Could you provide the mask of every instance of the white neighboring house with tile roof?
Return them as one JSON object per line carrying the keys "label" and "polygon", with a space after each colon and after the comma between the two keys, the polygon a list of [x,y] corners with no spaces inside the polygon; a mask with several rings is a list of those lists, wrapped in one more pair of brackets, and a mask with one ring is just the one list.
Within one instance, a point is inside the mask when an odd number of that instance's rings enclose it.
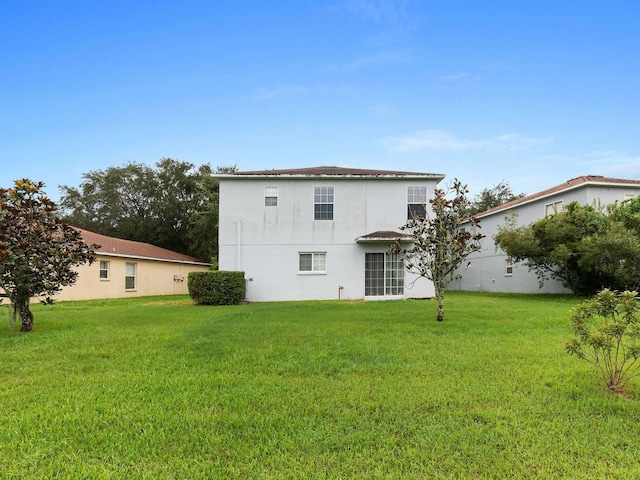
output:
{"label": "white neighboring house with tile roof", "polygon": [[631,180],[589,175],[578,177],[546,190],[504,204],[477,215],[480,220],[481,231],[486,237],[481,251],[473,254],[467,259],[472,263],[466,268],[460,268],[455,279],[447,289],[454,290],[525,293],[571,293],[559,281],[549,280],[540,289],[537,276],[522,263],[514,263],[500,250],[496,248],[493,237],[498,231],[498,226],[504,226],[507,218],[514,216],[517,220],[516,226],[526,226],[560,209],[574,201],[587,205],[605,205],[640,195],[640,180]]}
{"label": "white neighboring house with tile roof", "polygon": [[429,298],[434,296],[433,283],[406,271],[397,255],[390,254],[391,244],[403,236],[398,229],[407,222],[408,212],[426,209],[436,186],[445,176],[438,174],[328,167],[316,167],[300,169],[251,171],[216,175],[220,188],[219,233],[219,270],[244,271],[247,282],[247,301],[264,301],[330,299],[384,299]]}
{"label": "white neighboring house with tile roof", "polygon": [[90,265],[85,264],[78,267],[78,280],[74,285],[63,288],[61,292],[55,296],[55,300],[81,300],[111,298],[120,298],[157,295],[188,294],[187,281],[188,273],[192,271],[207,271],[211,265],[195,258],[149,244],[120,239],[98,234],[77,228],[82,234],[83,240],[90,245],[95,244],[100,246],[96,250],[96,260]]}

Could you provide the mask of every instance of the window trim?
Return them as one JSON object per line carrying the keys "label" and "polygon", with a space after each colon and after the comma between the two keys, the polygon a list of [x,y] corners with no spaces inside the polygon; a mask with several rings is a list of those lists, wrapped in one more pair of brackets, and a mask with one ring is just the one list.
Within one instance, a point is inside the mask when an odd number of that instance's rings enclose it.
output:
{"label": "window trim", "polygon": [[[298,252],[298,274],[303,275],[323,275],[327,273],[327,251],[304,251],[302,252]],[[303,256],[310,256],[311,258],[310,270],[302,270],[302,260]],[[318,269],[321,265],[324,269]],[[322,261],[319,259],[322,258]]]}
{"label": "window trim", "polygon": [[264,186],[264,207],[278,207],[278,197],[279,195],[278,186]]}
{"label": "window trim", "polygon": [[[106,260],[100,260],[99,263],[99,280],[102,281],[106,281],[110,280],[110,261]],[[105,276],[103,276],[103,272],[105,272]],[[103,265],[104,263],[105,267],[103,269]]]}
{"label": "window trim", "polygon": [[510,256],[505,259],[505,276],[507,277],[511,277],[513,276],[514,264],[513,260]]}
{"label": "window trim", "polygon": [[[137,287],[137,262],[125,262],[125,291],[135,291]],[[133,266],[133,275],[129,275],[128,268],[130,265]],[[133,280],[133,286],[129,287],[128,284],[128,280],[132,278]]]}
{"label": "window trim", "polygon": [[[407,220],[411,220],[415,218],[422,218],[426,217],[427,205],[427,199],[428,191],[426,186],[407,186]],[[419,214],[417,214],[416,210],[420,210]]]}
{"label": "window trim", "polygon": [[[365,252],[365,272],[364,297],[371,299],[398,298],[404,297],[405,291],[406,268],[400,255],[396,253],[384,252]],[[369,259],[373,256],[382,256],[382,263],[376,262],[376,266],[381,266],[383,270],[377,269],[369,269],[371,264]],[[369,275],[372,274],[378,273],[378,275]],[[376,292],[381,289],[381,293]]]}
{"label": "window trim", "polygon": [[[314,221],[334,221],[335,203],[335,190],[333,186],[316,186],[314,189]],[[321,207],[331,207],[326,210],[316,208]],[[322,218],[326,216],[331,218]],[[326,197],[326,201],[323,201]]]}
{"label": "window trim", "polygon": [[559,213],[562,209],[564,205],[564,201],[562,200],[559,200],[545,204],[545,217]]}

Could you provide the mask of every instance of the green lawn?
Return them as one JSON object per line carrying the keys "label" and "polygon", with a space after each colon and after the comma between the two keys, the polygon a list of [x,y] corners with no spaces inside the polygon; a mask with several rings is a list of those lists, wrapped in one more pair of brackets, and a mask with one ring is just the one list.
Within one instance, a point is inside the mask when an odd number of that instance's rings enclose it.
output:
{"label": "green lawn", "polygon": [[[564,352],[564,342],[571,337],[569,310],[578,300],[561,296],[515,296],[448,292],[445,323],[435,322],[436,304],[430,301],[265,303],[228,307],[197,307],[185,297],[62,303],[49,307],[35,306],[35,331],[29,334],[9,333],[6,323],[0,324],[0,479],[58,478],[185,479],[195,478],[276,479],[588,478],[640,478],[640,407],[638,383],[631,385],[628,398],[607,393],[595,369]],[[7,306],[0,313],[7,319]]]}

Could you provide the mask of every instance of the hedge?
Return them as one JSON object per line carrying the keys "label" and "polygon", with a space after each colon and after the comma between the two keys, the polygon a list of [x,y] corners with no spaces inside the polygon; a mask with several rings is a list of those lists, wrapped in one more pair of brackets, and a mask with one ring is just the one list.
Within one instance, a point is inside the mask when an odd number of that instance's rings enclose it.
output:
{"label": "hedge", "polygon": [[190,272],[188,276],[188,288],[189,294],[196,304],[203,305],[236,305],[241,303],[245,295],[245,291],[246,285],[243,271],[207,271],[205,272]]}

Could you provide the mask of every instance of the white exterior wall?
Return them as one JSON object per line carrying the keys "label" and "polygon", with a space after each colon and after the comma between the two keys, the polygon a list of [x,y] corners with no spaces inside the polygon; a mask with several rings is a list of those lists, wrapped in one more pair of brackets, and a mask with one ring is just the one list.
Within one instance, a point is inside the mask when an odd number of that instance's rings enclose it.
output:
{"label": "white exterior wall", "polygon": [[547,280],[541,289],[537,277],[522,263],[514,263],[512,275],[506,275],[506,255],[501,250],[497,250],[493,237],[497,232],[499,226],[505,226],[507,216],[517,215],[517,226],[526,226],[544,217],[546,205],[560,201],[565,206],[574,201],[584,204],[605,205],[626,199],[625,195],[639,195],[640,187],[626,186],[607,186],[581,185],[574,189],[564,191],[526,203],[518,205],[511,209],[497,212],[480,218],[481,233],[485,236],[482,251],[471,255],[468,259],[471,263],[468,268],[459,270],[457,277],[449,286],[448,290],[459,290],[516,293],[571,293],[557,280]]}
{"label": "white exterior wall", "polygon": [[[431,178],[419,179],[385,179],[317,177],[288,179],[278,178],[248,178],[239,176],[220,178],[219,250],[219,270],[243,270],[247,281],[247,300],[254,301],[328,299],[364,299],[365,252],[388,252],[391,244],[374,242],[356,243],[358,237],[377,231],[396,231],[407,222],[407,186],[427,186],[427,198],[432,197],[437,181]],[[334,186],[334,220],[314,220],[314,187]],[[401,298],[428,298],[434,295],[433,284],[406,272],[404,294]],[[301,253],[326,252],[326,273],[299,273],[299,255]],[[265,186],[278,187],[278,206],[266,207],[264,203]]]}

